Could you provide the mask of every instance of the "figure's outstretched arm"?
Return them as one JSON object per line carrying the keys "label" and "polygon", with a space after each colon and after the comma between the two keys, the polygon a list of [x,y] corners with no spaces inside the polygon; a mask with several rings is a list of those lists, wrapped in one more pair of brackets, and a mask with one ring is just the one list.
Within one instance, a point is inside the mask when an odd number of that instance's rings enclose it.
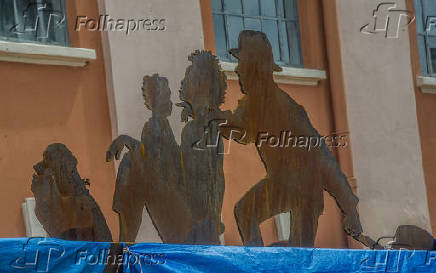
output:
{"label": "figure's outstretched arm", "polygon": [[344,229],[350,236],[355,237],[359,236],[362,232],[362,227],[360,222],[359,215],[357,209],[358,202],[359,200],[352,190],[345,176],[342,172],[333,156],[331,154],[329,157],[329,161],[324,167],[324,183],[323,187],[330,195],[334,197],[336,201],[338,206],[344,215]]}
{"label": "figure's outstretched arm", "polygon": [[246,137],[247,133],[245,129],[239,126],[233,126],[228,124],[226,120],[218,120],[218,126],[220,134],[226,139],[229,140],[233,140],[241,144],[245,145],[249,143]]}
{"label": "figure's outstretched arm", "polygon": [[129,136],[125,135],[121,135],[115,139],[110,146],[106,154],[106,161],[108,162],[112,161],[115,156],[116,161],[120,159],[121,153],[124,148],[125,147],[130,150],[135,150],[140,145],[140,141],[137,140]]}
{"label": "figure's outstretched arm", "polygon": [[240,100],[238,106],[234,112],[230,111],[218,111],[214,112],[214,119],[218,121],[219,129],[221,134],[224,138],[234,140],[241,144],[247,144],[246,133],[246,122],[244,122],[244,117],[245,101]]}
{"label": "figure's outstretched arm", "polygon": [[181,103],[176,103],[176,106],[180,107],[184,107],[183,108],[181,115],[181,122],[188,122],[189,117],[192,117],[192,109],[191,105],[186,102],[179,102]]}

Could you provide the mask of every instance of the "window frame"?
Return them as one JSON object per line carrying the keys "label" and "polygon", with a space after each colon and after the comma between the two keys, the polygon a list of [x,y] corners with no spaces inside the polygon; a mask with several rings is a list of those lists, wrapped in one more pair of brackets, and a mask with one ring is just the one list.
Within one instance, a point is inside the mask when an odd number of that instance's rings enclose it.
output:
{"label": "window frame", "polygon": [[[63,16],[62,20],[64,27],[62,32],[63,37],[62,41],[56,40],[51,40],[47,37],[45,41],[38,40],[37,34],[35,34],[35,39],[30,39],[17,37],[13,37],[5,35],[5,32],[10,31],[15,27],[26,23],[24,13],[20,19],[21,21],[17,24],[17,20],[14,21],[15,25],[13,25],[8,31],[6,28],[0,29],[0,41],[18,43],[28,43],[42,45],[52,46],[71,47],[71,43],[70,32],[68,27],[67,12],[67,5],[66,0],[55,0],[59,2],[60,7],[59,12],[61,12]],[[43,0],[30,0],[27,6],[28,8],[30,4],[40,5],[47,4],[47,1]],[[37,16],[38,24],[41,20],[40,14],[46,11],[42,10]],[[23,27],[23,32],[27,30],[25,24]],[[12,13],[19,13],[19,11],[13,10]],[[15,3],[20,0],[11,0]],[[50,27],[54,24],[49,21]],[[49,20],[52,20],[50,14],[49,16]],[[0,23],[0,27],[4,27]],[[46,32],[49,29],[44,29]],[[44,28],[47,26],[43,26]]]}
{"label": "window frame", "polygon": [[[245,19],[256,19],[260,21],[261,30],[265,32],[263,29],[264,24],[264,20],[275,21],[277,26],[278,52],[281,58],[275,62],[282,67],[300,68],[304,68],[303,61],[302,50],[301,31],[298,10],[298,0],[288,0],[295,2],[292,4],[295,8],[293,18],[286,18],[285,5],[283,5],[283,10],[280,11],[278,1],[284,1],[282,0],[270,0],[275,2],[275,9],[276,16],[262,15],[262,7],[261,0],[253,0],[258,1],[259,15],[246,14],[245,12],[243,0],[233,0],[236,1],[240,1],[241,5],[241,13],[230,11],[226,11],[225,0],[215,0],[221,2],[221,11],[217,11],[213,9],[213,2],[212,5],[212,14],[213,18],[215,15],[222,16],[224,24],[224,36],[226,47],[225,56],[219,56],[217,53],[219,59],[224,62],[237,62],[227,51],[231,48],[229,34],[229,29],[228,16],[232,16],[242,18],[242,29],[251,29],[246,27]],[[293,24],[297,33],[294,34],[298,41],[296,42],[298,55],[296,58],[299,63],[292,63],[292,56],[294,53],[291,48],[289,31],[288,27],[288,23]],[[289,56],[289,62],[282,61],[282,42],[281,35],[287,35],[286,39],[287,43],[287,49]],[[285,25],[284,34],[280,26],[283,22]],[[213,19],[214,28],[216,28],[216,22],[214,18]],[[216,37],[215,38],[215,46],[217,46]],[[274,56],[276,54],[273,49]]]}
{"label": "window frame", "polygon": [[[429,23],[431,19],[436,23],[436,14],[433,16],[426,16],[425,11],[425,3],[421,0],[414,0],[415,4],[416,26],[417,37],[419,60],[420,60],[421,74],[425,76],[436,77],[436,70],[433,69],[433,62],[436,68],[436,59],[433,61],[431,57],[431,49],[428,42],[429,38],[436,38],[436,32],[432,34],[429,30]],[[436,24],[435,28],[436,31]]]}

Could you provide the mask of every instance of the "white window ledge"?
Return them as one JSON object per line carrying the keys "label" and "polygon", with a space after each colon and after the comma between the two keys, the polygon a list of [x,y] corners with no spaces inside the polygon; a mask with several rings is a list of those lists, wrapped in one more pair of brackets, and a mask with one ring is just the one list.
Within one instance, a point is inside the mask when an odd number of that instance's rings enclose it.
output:
{"label": "white window ledge", "polygon": [[[298,85],[317,86],[321,80],[327,79],[326,72],[322,70],[311,69],[299,68],[286,67],[282,67],[283,71],[281,72],[274,72],[274,78],[276,83]],[[226,62],[220,61],[221,69],[226,73],[227,79],[232,80],[238,80],[238,76],[235,72],[235,70],[237,63]]]}
{"label": "white window ledge", "polygon": [[0,61],[17,62],[35,64],[69,66],[78,67],[82,67],[86,65],[88,61],[96,59],[96,52],[92,49],[78,48],[64,47],[60,46],[26,43],[21,43],[4,41],[0,41]]}
{"label": "white window ledge", "polygon": [[430,77],[418,76],[417,79],[417,83],[418,87],[420,87],[423,93],[436,94],[436,78],[434,77]]}

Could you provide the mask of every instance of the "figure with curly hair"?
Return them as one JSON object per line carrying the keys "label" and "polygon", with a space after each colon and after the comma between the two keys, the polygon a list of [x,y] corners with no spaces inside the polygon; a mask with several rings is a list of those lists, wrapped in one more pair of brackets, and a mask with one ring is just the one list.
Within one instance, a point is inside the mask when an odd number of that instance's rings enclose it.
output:
{"label": "figure with curly hair", "polygon": [[[226,86],[226,79],[224,73],[220,71],[217,59],[210,51],[196,51],[188,58],[192,63],[187,69],[180,91],[180,100],[183,102],[177,105],[184,107],[181,120],[187,123],[182,130],[181,145],[182,179],[186,194],[186,198],[192,212],[192,227],[188,242],[195,244],[220,244],[219,235],[224,232],[224,226],[221,221],[221,214],[225,183],[223,171],[223,144],[218,128],[219,124],[215,121],[211,120],[214,112],[219,111],[219,107],[224,101]],[[193,118],[188,121],[189,117]]]}

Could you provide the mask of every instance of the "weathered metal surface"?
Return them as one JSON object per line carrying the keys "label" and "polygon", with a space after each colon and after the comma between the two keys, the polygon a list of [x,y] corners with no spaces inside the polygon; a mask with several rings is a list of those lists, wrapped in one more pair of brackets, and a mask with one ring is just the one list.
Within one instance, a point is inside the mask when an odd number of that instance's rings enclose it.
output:
{"label": "weathered metal surface", "polygon": [[[187,69],[180,91],[180,100],[183,102],[177,105],[184,107],[181,120],[187,122],[182,132],[181,143],[182,182],[184,189],[186,201],[192,214],[192,228],[187,243],[200,244],[220,244],[219,235],[224,232],[224,226],[221,221],[221,213],[225,184],[223,169],[223,146],[222,139],[218,132],[218,125],[216,121],[211,121],[213,117],[213,112],[218,111],[220,106],[224,101],[226,86],[226,79],[224,73],[220,71],[217,59],[210,51],[197,51],[188,58],[193,63]],[[188,116],[193,118],[188,122]]]}
{"label": "weathered metal surface", "polygon": [[[124,148],[128,150],[122,157],[118,172],[112,209],[119,214],[120,232],[120,241],[134,242],[142,220],[142,212],[145,205],[163,243],[220,244],[220,236],[224,231],[221,215],[225,185],[223,169],[223,147],[222,136],[243,144],[254,144],[268,174],[247,192],[235,206],[234,213],[244,245],[249,246],[263,246],[263,241],[259,227],[262,222],[280,213],[289,212],[291,216],[289,241],[273,243],[274,246],[313,246],[317,229],[318,219],[323,210],[323,190],[334,197],[344,216],[344,229],[350,236],[371,248],[382,248],[378,243],[363,234],[356,206],[358,201],[324,139],[312,125],[304,108],[274,83],[273,72],[282,70],[274,61],[270,43],[264,33],[256,31],[242,31],[239,37],[239,48],[229,51],[238,61],[237,73],[243,97],[233,112],[220,110],[226,91],[226,77],[219,67],[217,59],[208,51],[196,51],[189,58],[192,64],[188,67],[180,91],[181,120],[186,123],[182,131],[181,146],[176,143],[168,118],[172,112],[171,92],[166,78],[156,75],[144,77],[142,89],[145,105],[152,113],[152,117],[145,123],[140,141],[123,134],[113,141],[106,155],[106,161],[119,160]],[[86,187],[90,181],[81,178],[77,170],[77,160],[65,145],[56,143],[49,146],[44,153],[42,161],[34,166],[36,173],[33,177],[32,186],[36,201],[36,215],[50,236],[70,240],[112,241],[111,235],[103,215]],[[395,235],[391,248],[431,249],[433,241],[430,234],[416,226],[400,226]],[[110,254],[123,255],[122,244],[111,244]],[[105,272],[120,272],[121,267],[117,263],[107,265]]]}
{"label": "weathered metal surface", "polygon": [[[255,31],[242,31],[239,37],[239,48],[229,51],[238,61],[237,72],[241,89],[244,95],[235,111],[217,113],[215,117],[227,121],[227,126],[221,128],[221,132],[226,138],[230,137],[231,128],[241,128],[245,135],[237,140],[242,143],[254,143],[267,171],[266,177],[248,191],[236,205],[234,211],[241,237],[245,246],[264,246],[259,226],[264,221],[280,213],[291,212],[291,225],[289,246],[313,246],[319,217],[323,210],[323,190],[329,192],[336,200],[339,207],[344,214],[344,230],[354,238],[363,233],[356,207],[358,199],[352,192],[345,176],[324,141],[311,123],[304,108],[296,102],[273,82],[273,72],[282,70],[274,62],[270,43],[264,33]],[[306,145],[287,145],[281,141],[283,132],[288,132],[295,136],[301,136],[305,139],[311,137],[321,141],[322,145],[308,149]],[[260,141],[261,136],[274,136],[265,141]]]}
{"label": "weathered metal surface", "polygon": [[384,239],[388,239],[392,240],[386,245],[386,248],[399,249],[422,250],[432,250],[434,245],[433,236],[425,230],[416,226],[412,225],[402,225],[398,227],[394,236],[385,236],[378,239],[377,243]]}
{"label": "weathered metal surface", "polygon": [[105,267],[103,273],[123,273],[124,253],[124,248],[122,243],[111,243],[105,262]]}
{"label": "weathered metal surface", "polygon": [[179,148],[176,142],[167,118],[172,113],[172,104],[170,100],[170,92],[167,79],[156,75],[150,76],[145,76],[142,89],[146,107],[152,111],[152,116],[145,124],[142,132],[141,141],[136,140],[128,136],[121,136],[114,140],[107,153],[107,161],[111,161],[114,157],[119,160],[123,148],[127,147],[129,151],[124,155],[119,167],[114,198],[113,209],[119,214],[120,230],[120,241],[129,242],[134,242],[142,220],[142,211],[145,205],[161,239],[166,243],[184,243],[191,228],[191,212],[185,201],[181,175],[181,168]]}
{"label": "weathered metal surface", "polygon": [[64,144],[56,143],[48,146],[43,155],[43,160],[34,166],[35,173],[33,177],[31,189],[34,194],[36,202],[35,212],[37,217],[50,237],[69,240],[92,241],[112,241],[112,237],[104,217],[98,205],[85,186],[90,182],[81,178],[77,170],[77,160]]}

